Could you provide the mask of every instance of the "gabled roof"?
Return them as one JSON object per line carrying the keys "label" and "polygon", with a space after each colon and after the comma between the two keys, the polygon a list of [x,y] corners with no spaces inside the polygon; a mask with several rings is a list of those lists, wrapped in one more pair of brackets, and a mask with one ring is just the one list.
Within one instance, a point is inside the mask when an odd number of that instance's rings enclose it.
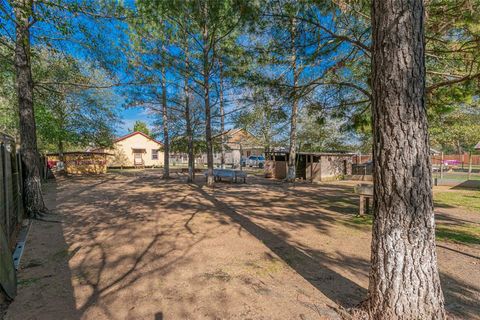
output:
{"label": "gabled roof", "polygon": [[475,147],[476,150],[480,150],[480,143],[479,141]]}
{"label": "gabled roof", "polygon": [[151,137],[142,132],[137,131],[133,132],[124,136],[118,138],[113,142],[116,143],[129,138],[135,135],[139,134],[150,140],[151,140],[163,146],[163,143],[154,139]]}
{"label": "gabled roof", "polygon": [[[245,139],[255,141],[257,140],[257,138],[245,129],[241,128],[235,128],[225,131],[223,134],[227,136],[227,143],[234,143],[238,142],[237,140],[241,139]],[[238,136],[239,134],[244,136],[242,137]]]}

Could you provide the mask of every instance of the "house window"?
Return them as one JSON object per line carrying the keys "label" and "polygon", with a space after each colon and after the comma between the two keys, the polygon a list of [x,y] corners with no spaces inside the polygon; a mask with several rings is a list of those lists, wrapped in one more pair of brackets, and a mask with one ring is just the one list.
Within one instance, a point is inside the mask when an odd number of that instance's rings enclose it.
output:
{"label": "house window", "polygon": [[152,160],[158,160],[158,149],[152,149]]}

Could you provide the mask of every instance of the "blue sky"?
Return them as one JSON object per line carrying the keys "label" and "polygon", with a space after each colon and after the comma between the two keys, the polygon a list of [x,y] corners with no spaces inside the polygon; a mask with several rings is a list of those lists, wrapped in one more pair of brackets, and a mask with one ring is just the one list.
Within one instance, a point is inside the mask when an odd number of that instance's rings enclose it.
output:
{"label": "blue sky", "polygon": [[[128,67],[127,55],[131,53],[131,46],[128,27],[125,22],[115,19],[97,19],[82,15],[76,15],[61,10],[52,19],[56,21],[70,21],[65,30],[59,30],[57,26],[53,26],[47,21],[37,23],[32,33],[32,44],[41,44],[46,41],[42,37],[47,38],[50,46],[62,50],[66,53],[86,62],[86,65],[93,69],[102,69],[111,75],[109,83],[128,83],[135,80],[131,74],[139,69]],[[135,122],[139,120],[147,123],[153,130],[154,118],[144,109],[139,107],[125,109],[124,105],[128,102],[131,93],[136,90],[142,95],[148,90],[126,85],[116,87],[110,90],[117,96],[111,106],[122,120],[116,127],[118,135],[124,135],[131,131]],[[320,73],[335,62],[333,54],[314,67],[305,69],[300,80],[305,80],[316,74]],[[275,75],[282,72],[283,66],[266,68],[263,73]],[[232,91],[226,93],[226,100],[238,100],[239,94]],[[226,113],[234,109],[238,102],[232,101],[226,107]],[[167,73],[167,80],[175,82],[175,76]],[[315,46],[307,47],[305,52],[308,56]],[[349,48],[343,45],[339,48],[340,52]],[[287,71],[286,79],[290,81],[291,75]],[[77,0],[66,0],[66,3],[75,3]],[[213,117],[214,125],[218,123],[218,118]],[[212,90],[211,101],[216,101]],[[126,4],[133,5],[133,1],[127,0]],[[227,118],[227,128],[232,127]],[[263,37],[259,41],[267,41]],[[325,17],[325,22],[331,18]],[[242,39],[246,42],[252,39]],[[301,39],[309,43],[307,39]]]}
{"label": "blue sky", "polygon": [[118,135],[124,135],[130,132],[133,127],[134,121],[140,120],[146,123],[151,127],[153,127],[153,121],[152,116],[148,114],[143,108],[131,108],[125,109],[121,106],[120,109],[123,123],[118,129]]}

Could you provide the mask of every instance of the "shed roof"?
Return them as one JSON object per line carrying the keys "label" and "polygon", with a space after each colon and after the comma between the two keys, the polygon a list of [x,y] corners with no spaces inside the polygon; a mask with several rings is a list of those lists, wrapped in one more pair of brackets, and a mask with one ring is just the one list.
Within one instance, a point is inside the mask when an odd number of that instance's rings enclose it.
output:
{"label": "shed roof", "polygon": [[[63,155],[79,154],[84,155],[114,155],[106,152],[92,151],[70,151],[68,152],[63,152]],[[48,153],[45,155],[50,156],[55,156],[60,154],[59,152],[55,152],[53,153]]]}

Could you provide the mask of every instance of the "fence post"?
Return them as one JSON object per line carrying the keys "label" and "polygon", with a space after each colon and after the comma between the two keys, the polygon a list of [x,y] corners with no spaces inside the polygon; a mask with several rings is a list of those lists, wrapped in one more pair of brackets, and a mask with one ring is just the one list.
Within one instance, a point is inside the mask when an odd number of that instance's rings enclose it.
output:
{"label": "fence post", "polygon": [[441,152],[441,157],[440,172],[440,179],[443,179],[443,172],[444,158],[444,154],[445,153]]}
{"label": "fence post", "polygon": [[2,226],[6,226],[6,216],[7,208],[5,204],[6,203],[5,198],[5,187],[6,185],[5,180],[4,159],[4,145],[2,141],[0,141],[0,228],[2,228]]}
{"label": "fence post", "polygon": [[470,150],[469,155],[469,161],[468,172],[468,176],[467,180],[470,180],[471,179],[472,165],[472,153]]}

